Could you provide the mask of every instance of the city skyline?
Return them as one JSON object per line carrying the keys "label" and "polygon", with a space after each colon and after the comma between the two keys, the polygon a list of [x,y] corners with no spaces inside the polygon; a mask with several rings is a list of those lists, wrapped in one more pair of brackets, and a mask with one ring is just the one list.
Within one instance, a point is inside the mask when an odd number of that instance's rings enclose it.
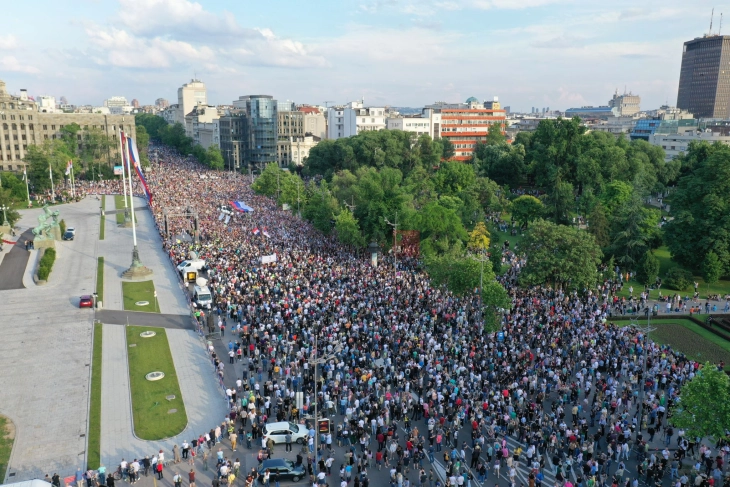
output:
{"label": "city skyline", "polygon": [[[421,106],[438,101],[459,102],[473,95],[482,100],[497,96],[514,111],[530,112],[531,107],[561,109],[586,105],[604,105],[616,89],[641,95],[643,109],[676,104],[683,43],[708,32],[713,3],[703,0],[694,3],[650,1],[635,9],[634,3],[622,0],[606,5],[590,5],[572,0],[514,0],[400,1],[396,0],[322,1],[304,8],[295,2],[264,4],[250,2],[169,0],[57,1],[40,0],[35,9],[45,12],[27,23],[27,10],[17,3],[2,7],[7,21],[0,37],[0,70],[11,94],[25,87],[31,95],[65,96],[73,104],[101,105],[106,98],[117,95],[152,105],[157,97],[175,102],[177,88],[194,77],[206,82],[210,104],[228,104],[242,94],[267,93],[278,99],[314,104],[343,103],[364,97],[366,105]],[[719,32],[720,8],[715,11],[713,33]]]}

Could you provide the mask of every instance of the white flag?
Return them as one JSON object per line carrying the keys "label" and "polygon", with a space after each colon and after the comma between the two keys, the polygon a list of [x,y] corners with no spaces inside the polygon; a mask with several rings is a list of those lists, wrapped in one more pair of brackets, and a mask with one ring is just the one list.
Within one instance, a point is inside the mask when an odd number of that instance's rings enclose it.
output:
{"label": "white flag", "polygon": [[23,177],[22,180],[25,181],[27,176],[26,174],[26,170],[24,169],[23,173]]}

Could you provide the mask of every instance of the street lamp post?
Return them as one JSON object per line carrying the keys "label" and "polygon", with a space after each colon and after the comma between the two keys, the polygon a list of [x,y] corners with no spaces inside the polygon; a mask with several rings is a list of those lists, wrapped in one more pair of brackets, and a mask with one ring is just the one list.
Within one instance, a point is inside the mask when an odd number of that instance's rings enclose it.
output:
{"label": "street lamp post", "polygon": [[648,356],[647,349],[648,340],[650,332],[655,330],[655,328],[650,327],[650,318],[652,310],[647,306],[646,313],[647,323],[645,327],[641,327],[637,324],[635,325],[639,330],[643,332],[643,340],[642,344],[643,354],[642,375],[639,392],[638,415],[638,420],[636,436],[637,440],[641,432],[644,410],[645,385],[647,370],[647,360]]}
{"label": "street lamp post", "polygon": [[314,460],[313,458],[315,477],[317,473],[317,456],[318,448],[319,428],[318,405],[318,395],[317,391],[318,377],[318,366],[322,365],[335,358],[337,353],[341,351],[342,347],[342,343],[337,343],[331,354],[319,356],[317,335],[315,333],[314,353],[312,357],[308,362],[309,364],[314,366],[314,428],[315,432],[314,439]]}

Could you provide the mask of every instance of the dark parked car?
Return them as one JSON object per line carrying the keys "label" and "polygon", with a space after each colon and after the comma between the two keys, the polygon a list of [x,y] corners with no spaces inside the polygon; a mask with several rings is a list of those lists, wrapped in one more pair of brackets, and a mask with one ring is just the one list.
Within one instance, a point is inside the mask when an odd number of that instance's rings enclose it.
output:
{"label": "dark parked car", "polygon": [[75,234],[75,232],[69,231],[67,230],[63,235],[63,240],[74,240]]}
{"label": "dark parked car", "polygon": [[258,481],[263,481],[263,476],[267,469],[269,470],[272,477],[275,472],[278,473],[279,480],[290,480],[295,482],[298,481],[306,476],[305,468],[301,465],[296,465],[293,461],[285,459],[271,459],[267,460],[264,460],[258,471],[259,477]]}
{"label": "dark parked car", "polygon": [[83,308],[85,307],[89,308],[93,308],[93,300],[92,296],[88,295],[85,295],[80,297],[79,306],[79,308]]}

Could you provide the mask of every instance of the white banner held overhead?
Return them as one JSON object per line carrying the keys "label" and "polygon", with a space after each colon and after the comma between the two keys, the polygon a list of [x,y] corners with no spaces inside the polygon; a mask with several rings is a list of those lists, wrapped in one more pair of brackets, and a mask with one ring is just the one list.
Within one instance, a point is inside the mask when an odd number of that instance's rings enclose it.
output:
{"label": "white banner held overhead", "polygon": [[261,263],[264,264],[275,262],[277,261],[277,257],[276,253],[271,255],[265,256],[260,257]]}
{"label": "white banner held overhead", "polygon": [[224,213],[220,213],[219,217],[218,218],[219,221],[222,221],[225,216],[225,214]]}
{"label": "white banner held overhead", "polygon": [[231,217],[230,215],[226,215],[225,218],[225,222],[223,222],[227,225],[229,222]]}

